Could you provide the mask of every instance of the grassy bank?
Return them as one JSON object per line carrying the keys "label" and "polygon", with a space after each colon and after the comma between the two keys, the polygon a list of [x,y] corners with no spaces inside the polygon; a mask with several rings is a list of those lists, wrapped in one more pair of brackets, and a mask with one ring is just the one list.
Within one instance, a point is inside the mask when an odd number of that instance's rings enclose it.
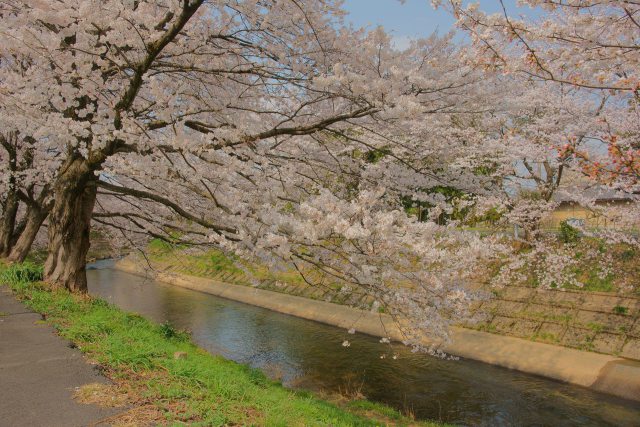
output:
{"label": "grassy bank", "polygon": [[32,264],[0,266],[0,283],[10,286],[16,295],[35,311],[42,313],[46,322],[54,327],[62,337],[70,340],[93,361],[101,367],[105,375],[113,380],[114,386],[81,389],[77,397],[84,401],[112,405],[120,404],[132,407],[125,414],[109,422],[115,425],[244,425],[295,426],[410,425],[434,426],[438,424],[416,422],[385,406],[363,400],[347,401],[343,399],[323,400],[308,392],[292,391],[269,379],[258,370],[211,355],[194,345],[187,334],[177,331],[169,325],[157,325],[138,315],[125,312],[101,299],[74,295],[59,289],[51,289],[41,281],[41,268]]}
{"label": "grassy bank", "polygon": [[[147,257],[152,261],[161,265],[171,265],[174,270],[184,274],[221,280],[232,283],[248,285],[257,282],[272,290],[298,294],[302,291],[306,297],[325,299],[330,293],[332,302],[343,303],[332,298],[345,295],[339,292],[341,284],[333,283],[325,277],[314,277],[315,270],[304,271],[306,276],[319,283],[324,283],[325,294],[311,295],[304,291],[307,285],[300,275],[294,270],[284,271],[271,271],[265,266],[236,259],[217,250],[211,249],[199,252],[189,248],[174,246],[156,239],[151,241],[147,249]],[[568,247],[572,252],[575,263],[566,269],[567,275],[572,274],[585,286],[577,287],[568,283],[560,284],[556,287],[574,291],[584,291],[607,292],[632,296],[640,296],[640,284],[637,279],[640,275],[640,252],[635,248],[626,244],[607,244],[597,238],[576,238],[568,244],[558,240],[553,248],[560,253]],[[535,288],[540,287],[535,265],[528,264],[519,271],[525,278],[517,285]],[[501,264],[495,263],[487,266],[486,274],[478,279],[482,282],[487,282],[496,275]],[[608,264],[608,271],[601,270],[604,264]],[[271,282],[278,286],[270,286]]]}

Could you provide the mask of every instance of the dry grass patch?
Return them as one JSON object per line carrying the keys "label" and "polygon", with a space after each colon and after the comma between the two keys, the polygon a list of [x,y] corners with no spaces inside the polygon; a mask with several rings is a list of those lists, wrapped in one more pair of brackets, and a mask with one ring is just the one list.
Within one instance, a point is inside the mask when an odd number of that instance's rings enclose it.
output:
{"label": "dry grass patch", "polygon": [[108,425],[115,427],[148,427],[162,425],[166,425],[167,421],[165,413],[156,406],[152,404],[146,404],[148,405],[136,406],[120,414],[99,421],[89,427],[94,427]]}
{"label": "dry grass patch", "polygon": [[72,397],[77,401],[84,404],[93,404],[102,407],[123,407],[130,403],[129,395],[123,390],[115,384],[95,383],[90,383],[77,388]]}

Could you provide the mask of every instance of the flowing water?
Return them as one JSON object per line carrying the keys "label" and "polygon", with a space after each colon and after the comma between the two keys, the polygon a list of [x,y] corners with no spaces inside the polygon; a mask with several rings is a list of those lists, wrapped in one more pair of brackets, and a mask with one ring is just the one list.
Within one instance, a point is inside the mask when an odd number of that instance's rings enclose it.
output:
{"label": "flowing water", "polygon": [[[270,377],[281,380],[286,386],[353,395],[361,394],[369,398],[412,413],[418,418],[433,419],[460,425],[505,426],[576,426],[599,425],[640,426],[640,403],[620,399],[579,387],[470,360],[442,360],[411,352],[403,346],[378,343],[378,339],[361,334],[349,335],[345,330],[198,292],[171,286],[112,269],[110,261],[93,264],[88,272],[90,292],[107,300],[126,310],[138,313],[158,322],[170,321],[175,327],[189,330],[197,344],[214,354],[261,369]],[[340,345],[346,338],[351,342],[350,348]]]}

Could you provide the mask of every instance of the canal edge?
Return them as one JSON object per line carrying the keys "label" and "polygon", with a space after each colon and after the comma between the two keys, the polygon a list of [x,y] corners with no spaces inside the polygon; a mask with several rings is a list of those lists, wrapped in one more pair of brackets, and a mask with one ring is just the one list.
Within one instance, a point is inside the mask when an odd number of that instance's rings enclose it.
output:
{"label": "canal edge", "polygon": [[[640,402],[640,362],[628,359],[549,344],[458,327],[452,327],[452,343],[443,349],[450,354],[590,388],[597,391]],[[390,316],[361,310],[337,304],[261,289],[227,283],[221,281],[171,272],[160,272],[143,266],[125,257],[115,263],[114,268],[125,272],[152,278],[161,282],[272,310],[278,312],[347,329],[354,328],[359,332],[378,337],[388,337],[395,341],[402,341],[402,334]]]}

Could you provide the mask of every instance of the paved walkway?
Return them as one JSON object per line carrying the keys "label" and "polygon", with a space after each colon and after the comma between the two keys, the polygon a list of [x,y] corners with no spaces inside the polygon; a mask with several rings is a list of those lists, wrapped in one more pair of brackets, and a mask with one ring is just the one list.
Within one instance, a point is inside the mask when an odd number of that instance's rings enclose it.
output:
{"label": "paved walkway", "polygon": [[100,421],[122,410],[110,408],[107,409],[75,402],[72,397],[75,388],[86,384],[99,382],[108,383],[107,379],[98,373],[83,357],[79,351],[70,347],[68,342],[56,335],[50,326],[40,323],[41,316],[31,311],[15,299],[6,287],[0,285],[0,427],[40,427],[103,425]]}

